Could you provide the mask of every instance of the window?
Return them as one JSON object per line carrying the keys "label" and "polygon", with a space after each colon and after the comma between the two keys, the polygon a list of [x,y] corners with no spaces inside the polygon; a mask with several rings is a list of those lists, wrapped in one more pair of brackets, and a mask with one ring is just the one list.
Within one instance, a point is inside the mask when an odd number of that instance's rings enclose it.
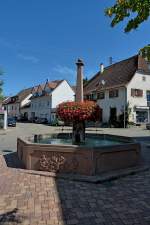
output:
{"label": "window", "polygon": [[96,100],[97,96],[96,92],[93,92],[91,95],[91,100]]}
{"label": "window", "polygon": [[45,90],[42,90],[41,95],[45,95],[46,94]]}
{"label": "window", "polygon": [[90,100],[90,95],[85,95],[84,98],[86,100]]}
{"label": "window", "polygon": [[88,100],[92,100],[93,101],[97,99],[97,94],[98,93],[94,92],[90,94],[85,96],[85,99]]}
{"label": "window", "polygon": [[97,93],[97,99],[104,99],[105,97],[105,92],[101,92]]}
{"label": "window", "polygon": [[131,89],[131,96],[134,97],[143,97],[143,90],[139,89]]}
{"label": "window", "polygon": [[119,96],[119,92],[118,89],[114,89],[116,90],[110,90],[109,93],[109,98],[114,98]]}
{"label": "window", "polygon": [[147,91],[147,101],[150,102],[150,91]]}
{"label": "window", "polygon": [[49,101],[47,101],[47,106],[49,106]]}

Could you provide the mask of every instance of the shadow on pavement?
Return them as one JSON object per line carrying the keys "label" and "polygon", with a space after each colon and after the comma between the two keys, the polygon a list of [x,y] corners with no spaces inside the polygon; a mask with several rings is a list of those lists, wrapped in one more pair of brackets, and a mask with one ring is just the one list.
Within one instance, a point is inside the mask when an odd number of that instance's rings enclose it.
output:
{"label": "shadow on pavement", "polygon": [[24,218],[18,214],[17,215],[18,209],[17,208],[13,209],[13,210],[3,214],[0,214],[0,225],[4,225],[9,223],[10,224],[18,224],[22,223]]}
{"label": "shadow on pavement", "polygon": [[[24,169],[24,167],[22,163],[19,159],[17,155],[17,152],[12,152],[14,153],[11,153],[4,155],[4,158],[6,162],[7,166],[8,167],[15,168],[19,168]],[[3,152],[6,151],[8,152],[8,150],[3,150]]]}

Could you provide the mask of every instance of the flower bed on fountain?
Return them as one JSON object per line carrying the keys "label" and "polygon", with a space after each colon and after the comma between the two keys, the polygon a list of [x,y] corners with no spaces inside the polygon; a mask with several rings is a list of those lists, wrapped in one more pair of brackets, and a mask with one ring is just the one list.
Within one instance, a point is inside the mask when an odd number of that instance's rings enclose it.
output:
{"label": "flower bed on fountain", "polygon": [[73,124],[73,131],[72,140],[74,144],[80,144],[80,143],[85,141],[85,121],[94,121],[94,122],[103,120],[102,119],[102,111],[98,105],[95,102],[91,101],[86,101],[82,102],[65,102],[60,104],[57,108],[57,114],[60,119],[66,122],[72,122]]}
{"label": "flower bed on fountain", "polygon": [[82,121],[94,121],[101,120],[102,114],[102,112],[100,108],[95,102],[91,101],[86,101],[82,102],[66,102],[59,104],[58,108],[57,109],[57,113],[62,120],[65,121],[77,121],[75,122]]}

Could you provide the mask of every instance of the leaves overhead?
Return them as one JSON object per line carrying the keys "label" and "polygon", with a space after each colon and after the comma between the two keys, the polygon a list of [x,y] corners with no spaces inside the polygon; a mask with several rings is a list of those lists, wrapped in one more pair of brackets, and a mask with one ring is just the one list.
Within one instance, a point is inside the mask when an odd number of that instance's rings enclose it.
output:
{"label": "leaves overhead", "polygon": [[134,29],[138,28],[140,24],[148,19],[150,15],[150,0],[116,0],[116,2],[113,6],[106,9],[106,15],[113,18],[111,24],[112,28],[113,27],[122,21],[126,18],[130,17],[124,30],[125,32],[129,32]]}
{"label": "leaves overhead", "polygon": [[149,63],[150,61],[150,45],[148,45],[146,46],[140,50],[141,53],[143,58],[145,58]]}

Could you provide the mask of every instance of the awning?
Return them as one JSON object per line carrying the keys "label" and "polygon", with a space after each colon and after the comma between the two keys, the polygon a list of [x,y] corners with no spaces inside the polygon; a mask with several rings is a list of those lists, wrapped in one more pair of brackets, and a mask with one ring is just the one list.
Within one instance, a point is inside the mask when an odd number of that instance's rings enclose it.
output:
{"label": "awning", "polygon": [[135,109],[144,110],[149,110],[150,108],[150,107],[146,106],[136,106]]}

